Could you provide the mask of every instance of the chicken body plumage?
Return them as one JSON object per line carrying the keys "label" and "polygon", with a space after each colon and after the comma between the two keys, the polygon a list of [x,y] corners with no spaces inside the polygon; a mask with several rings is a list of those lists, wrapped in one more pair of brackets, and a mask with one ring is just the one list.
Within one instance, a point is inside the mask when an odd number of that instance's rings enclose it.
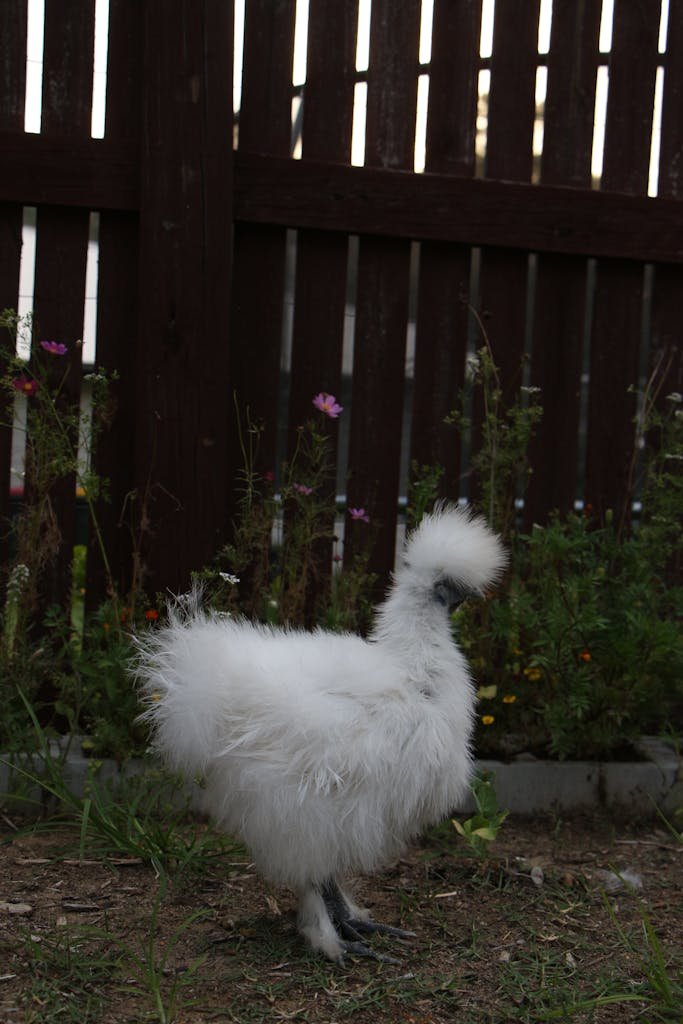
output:
{"label": "chicken body plumage", "polygon": [[466,791],[471,773],[470,739],[476,698],[465,660],[453,639],[448,608],[494,581],[505,562],[501,546],[482,521],[451,507],[426,517],[408,541],[388,597],[378,611],[375,628],[368,640],[349,634],[274,628],[201,611],[195,595],[170,609],[168,625],[139,639],[137,673],[155,746],[173,768],[189,775],[204,774],[206,808],[219,827],[242,838],[251,851],[258,870],[269,880],[292,887],[300,896],[300,929],[312,946],[337,961],[358,943],[345,941],[343,922],[336,921],[331,902],[358,927],[371,928],[368,915],[337,887],[338,878],[374,871],[395,859],[410,838],[451,811]]}

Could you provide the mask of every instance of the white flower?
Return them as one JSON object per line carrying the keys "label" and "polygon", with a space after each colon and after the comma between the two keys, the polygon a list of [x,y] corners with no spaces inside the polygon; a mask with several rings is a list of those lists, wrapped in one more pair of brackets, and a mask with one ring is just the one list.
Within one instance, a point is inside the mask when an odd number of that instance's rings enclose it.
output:
{"label": "white flower", "polygon": [[666,396],[666,400],[675,403],[680,404],[683,400],[683,395],[678,392],[673,392]]}
{"label": "white flower", "polygon": [[237,585],[240,581],[239,577],[233,574],[225,572],[219,572],[218,574],[222,580],[232,585]]}
{"label": "white flower", "polygon": [[466,380],[471,381],[475,380],[480,370],[480,359],[477,353],[469,353],[466,358],[465,374]]}

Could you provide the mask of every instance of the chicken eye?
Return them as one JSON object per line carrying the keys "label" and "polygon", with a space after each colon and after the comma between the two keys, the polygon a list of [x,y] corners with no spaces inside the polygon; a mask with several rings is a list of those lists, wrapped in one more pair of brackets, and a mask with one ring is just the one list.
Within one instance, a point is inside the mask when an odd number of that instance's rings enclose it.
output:
{"label": "chicken eye", "polygon": [[460,584],[456,583],[448,578],[444,578],[435,583],[433,591],[434,600],[440,605],[448,609],[449,613],[455,610],[470,594],[468,590]]}

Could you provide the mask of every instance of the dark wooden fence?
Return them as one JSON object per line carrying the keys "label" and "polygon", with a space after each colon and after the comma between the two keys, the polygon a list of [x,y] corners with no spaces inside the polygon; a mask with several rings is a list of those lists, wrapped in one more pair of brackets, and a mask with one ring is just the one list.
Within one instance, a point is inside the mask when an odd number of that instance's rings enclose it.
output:
{"label": "dark wooden fence", "polygon": [[[101,512],[115,574],[124,590],[130,580],[132,544],[126,522],[138,531],[144,514],[144,560],[149,588],[182,588],[228,535],[235,478],[241,464],[232,396],[266,426],[260,453],[262,467],[273,468],[294,428],[310,415],[312,395],[324,389],[344,398],[347,497],[381,524],[373,568],[385,573],[392,564],[402,460],[444,464],[449,495],[468,491],[459,439],[442,424],[463,383],[475,308],[484,321],[508,392],[517,387],[526,353],[529,382],[542,388],[545,416],[532,453],[535,470],[526,503],[526,517],[538,519],[583,497],[600,511],[622,503],[635,438],[636,386],[665,352],[669,369],[662,393],[680,389],[681,299],[683,272],[683,0],[670,0],[665,50],[659,51],[661,0],[615,0],[611,48],[599,51],[600,0],[554,0],[549,51],[537,51],[540,0],[496,0],[492,55],[480,57],[481,0],[434,0],[431,59],[419,64],[420,2],[372,1],[368,70],[356,70],[358,0],[309,0],[306,85],[292,85],[296,0],[246,0],[242,100],[236,127],[232,117],[233,5],[223,0],[110,0],[105,138],[90,138],[95,0],[46,3],[41,133],[24,133],[27,0],[3,0],[0,11],[0,307],[17,306],[23,207],[38,207],[34,315],[39,335],[70,342],[82,333],[85,259],[90,211],[99,211],[97,364],[119,371],[117,420],[99,452],[99,470],[111,480],[111,502]],[[597,72],[610,71],[602,175],[597,189],[591,170]],[[74,520],[73,490],[65,489],[57,506],[65,553],[52,584],[66,591]],[[417,81],[429,75],[425,173],[414,173]],[[360,82],[368,87],[364,167],[351,166],[355,91]],[[647,197],[657,68],[663,69],[657,198]],[[537,68],[548,69],[542,154],[533,154]],[[490,71],[485,156],[476,151],[480,71]],[[3,427],[0,443],[0,515],[9,514],[10,435]],[[303,95],[299,157],[293,160],[292,99]],[[345,325],[353,317],[353,375],[345,374]],[[102,574],[95,550],[89,564],[92,593],[102,592]],[[414,362],[406,373],[406,337],[414,329]],[[69,390],[77,395],[82,376],[74,365]]]}

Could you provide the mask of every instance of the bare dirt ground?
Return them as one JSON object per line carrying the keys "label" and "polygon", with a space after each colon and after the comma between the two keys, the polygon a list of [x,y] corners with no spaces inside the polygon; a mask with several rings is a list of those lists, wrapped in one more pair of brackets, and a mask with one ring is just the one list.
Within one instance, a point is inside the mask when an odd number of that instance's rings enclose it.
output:
{"label": "bare dirt ground", "polygon": [[[78,832],[18,834],[9,818],[0,827],[0,1003],[0,1024],[68,1021],[114,1023],[155,1020],[195,1024],[206,1021],[288,1021],[424,1024],[570,1020],[617,1024],[640,1021],[683,1021],[683,1008],[675,1003],[683,988],[683,846],[657,822],[623,824],[602,818],[508,820],[484,862],[472,857],[448,823],[411,849],[392,869],[375,878],[357,880],[353,889],[378,919],[416,931],[416,940],[373,939],[373,946],[401,957],[401,966],[349,958],[342,968],[310,955],[296,935],[294,898],[287,892],[269,889],[255,874],[244,851],[236,847],[204,872],[186,873],[165,888],[150,866],[130,858],[78,858]],[[657,994],[658,980],[673,991],[673,1002]]]}

